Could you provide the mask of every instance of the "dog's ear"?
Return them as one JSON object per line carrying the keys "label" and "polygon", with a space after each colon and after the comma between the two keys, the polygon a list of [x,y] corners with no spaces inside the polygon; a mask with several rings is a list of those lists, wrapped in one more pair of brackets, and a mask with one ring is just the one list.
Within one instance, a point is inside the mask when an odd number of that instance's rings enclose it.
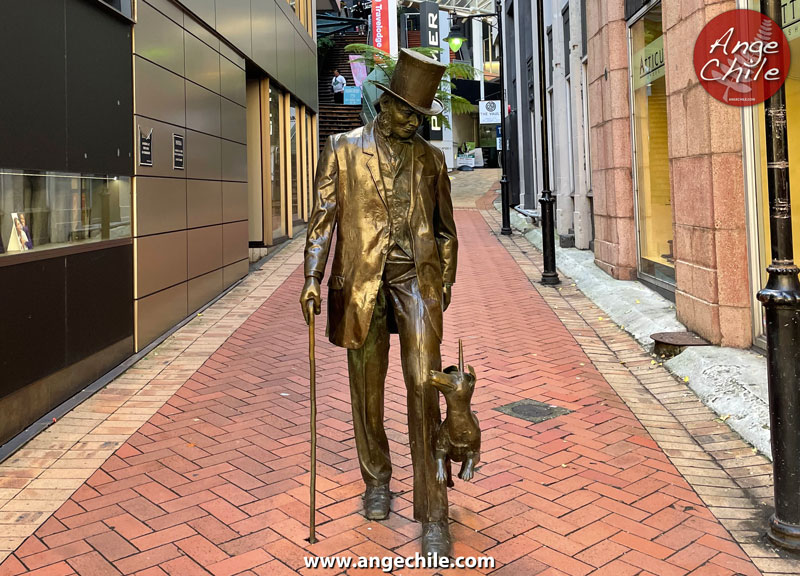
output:
{"label": "dog's ear", "polygon": [[478,378],[476,376],[476,374],[474,368],[470,365],[468,365],[468,368],[469,372],[473,378],[474,379]]}

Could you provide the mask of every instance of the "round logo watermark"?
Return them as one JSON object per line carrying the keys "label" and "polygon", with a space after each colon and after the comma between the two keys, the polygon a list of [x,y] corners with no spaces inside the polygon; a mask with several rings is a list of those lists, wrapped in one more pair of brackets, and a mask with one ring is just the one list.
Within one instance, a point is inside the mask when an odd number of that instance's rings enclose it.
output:
{"label": "round logo watermark", "polygon": [[750,106],[762,103],[776,93],[787,79],[791,57],[787,38],[776,22],[757,11],[738,9],[720,14],[708,23],[700,34],[695,45],[694,62],[696,73],[706,91],[719,101],[734,106]]}

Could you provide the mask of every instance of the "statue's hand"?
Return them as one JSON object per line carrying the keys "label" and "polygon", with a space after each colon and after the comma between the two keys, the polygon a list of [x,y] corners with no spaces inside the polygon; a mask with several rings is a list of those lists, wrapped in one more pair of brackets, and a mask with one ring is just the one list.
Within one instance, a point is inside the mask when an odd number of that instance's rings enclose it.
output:
{"label": "statue's hand", "polygon": [[445,285],[443,289],[443,311],[447,310],[451,302],[452,296],[452,285]]}
{"label": "statue's hand", "polygon": [[314,314],[319,315],[321,311],[321,295],[320,282],[317,278],[312,276],[307,278],[300,297],[300,301],[304,316],[307,326],[310,322],[308,301],[310,300],[314,302]]}

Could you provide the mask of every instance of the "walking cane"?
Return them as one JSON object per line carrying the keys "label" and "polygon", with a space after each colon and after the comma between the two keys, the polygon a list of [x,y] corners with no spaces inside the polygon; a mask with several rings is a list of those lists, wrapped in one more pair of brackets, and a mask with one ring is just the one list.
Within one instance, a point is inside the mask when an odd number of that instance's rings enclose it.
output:
{"label": "walking cane", "polygon": [[317,542],[315,531],[315,523],[316,475],[316,418],[317,414],[316,397],[316,374],[315,351],[315,304],[313,300],[307,300],[307,309],[309,321],[309,353],[310,375],[311,438],[310,489],[310,503],[309,501],[310,514],[309,531],[310,529],[309,543],[313,544]]}

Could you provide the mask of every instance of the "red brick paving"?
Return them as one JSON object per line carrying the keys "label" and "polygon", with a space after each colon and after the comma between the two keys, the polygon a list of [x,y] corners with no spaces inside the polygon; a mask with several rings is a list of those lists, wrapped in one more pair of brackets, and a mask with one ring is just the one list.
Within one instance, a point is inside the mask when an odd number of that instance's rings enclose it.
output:
{"label": "red brick paving", "polygon": [[[297,300],[303,275],[298,269],[197,372],[193,378],[0,567],[0,576],[23,574],[140,574],[149,576],[211,574],[215,576],[325,573],[302,568],[304,555],[408,555],[417,551],[419,526],[411,521],[411,465],[406,440],[405,404],[396,339],[386,397],[386,425],[393,453],[393,514],[384,523],[369,523],[360,514],[361,483],[351,429],[345,353],[325,343],[322,325],[318,330],[319,435],[318,458],[318,545],[306,544],[308,509],[308,415],[306,335]],[[476,211],[459,211],[460,265],[453,306],[446,316],[445,359],[454,360],[457,338],[463,338],[467,359],[480,375],[474,405],[483,429],[482,465],[473,483],[460,482],[450,491],[452,529],[456,555],[493,555],[498,575],[703,575],[760,574],[589,360]],[[498,412],[497,407],[526,397],[568,408],[572,413],[536,425]]]}

